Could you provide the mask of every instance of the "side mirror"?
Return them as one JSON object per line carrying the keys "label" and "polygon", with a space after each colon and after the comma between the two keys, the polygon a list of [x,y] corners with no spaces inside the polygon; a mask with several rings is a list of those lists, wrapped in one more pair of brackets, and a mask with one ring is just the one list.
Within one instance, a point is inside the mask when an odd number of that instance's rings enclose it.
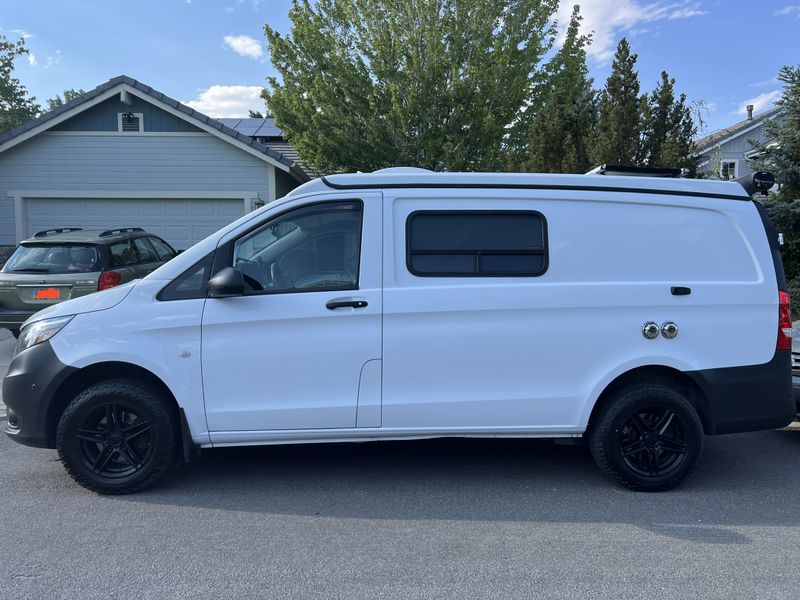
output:
{"label": "side mirror", "polygon": [[239,296],[244,295],[244,281],[243,276],[240,270],[232,267],[225,267],[209,279],[207,287],[208,295],[213,298],[221,298]]}

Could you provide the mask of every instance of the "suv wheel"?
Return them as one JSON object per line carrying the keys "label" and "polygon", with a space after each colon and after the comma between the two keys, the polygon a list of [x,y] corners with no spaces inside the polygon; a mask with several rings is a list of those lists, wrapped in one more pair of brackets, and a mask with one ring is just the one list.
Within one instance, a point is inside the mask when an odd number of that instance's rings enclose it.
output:
{"label": "suv wheel", "polygon": [[57,426],[56,446],[64,467],[76,482],[93,491],[109,494],[123,494],[139,491],[151,485],[175,464],[180,440],[177,421],[162,395],[152,387],[132,379],[114,379],[94,384],[83,391],[67,406]]}
{"label": "suv wheel", "polygon": [[654,384],[642,384],[621,390],[606,403],[590,425],[589,442],[591,452],[600,469],[608,476],[629,489],[652,492],[670,490],[681,484],[693,473],[702,452],[703,436],[701,421],[693,405],[680,393],[670,387]]}

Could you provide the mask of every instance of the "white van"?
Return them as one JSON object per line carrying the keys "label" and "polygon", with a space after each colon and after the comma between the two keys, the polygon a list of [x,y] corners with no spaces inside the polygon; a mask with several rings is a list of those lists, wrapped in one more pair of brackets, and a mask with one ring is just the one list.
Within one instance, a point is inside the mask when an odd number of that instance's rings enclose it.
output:
{"label": "white van", "polygon": [[788,294],[774,229],[740,183],[647,177],[436,173],[415,169],[391,169],[368,174],[341,174],[314,180],[217,232],[139,281],[43,309],[25,324],[2,390],[8,409],[7,435],[26,445],[57,448],[66,470],[83,486],[102,493],[130,493],[152,484],[182,455],[189,458],[197,447],[410,439],[457,436],[494,437],[584,438],[601,469],[622,485],[638,490],[666,490],[681,483],[695,470],[705,435],[783,427],[795,417],[790,366],[791,329]]}

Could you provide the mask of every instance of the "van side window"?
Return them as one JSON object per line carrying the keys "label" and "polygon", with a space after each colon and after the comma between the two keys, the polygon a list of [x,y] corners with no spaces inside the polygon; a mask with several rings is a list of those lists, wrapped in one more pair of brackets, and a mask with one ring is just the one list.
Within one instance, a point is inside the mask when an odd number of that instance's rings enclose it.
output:
{"label": "van side window", "polygon": [[545,217],[537,211],[418,211],[411,214],[406,222],[407,246],[407,267],[412,274],[423,277],[440,277],[541,276],[547,269],[547,232]]}
{"label": "van side window", "polygon": [[358,289],[358,277],[361,241],[362,205],[360,201],[340,201],[311,205],[289,211],[275,218],[256,230],[236,241],[233,253],[233,266],[240,270],[244,277],[246,293],[305,292]]}

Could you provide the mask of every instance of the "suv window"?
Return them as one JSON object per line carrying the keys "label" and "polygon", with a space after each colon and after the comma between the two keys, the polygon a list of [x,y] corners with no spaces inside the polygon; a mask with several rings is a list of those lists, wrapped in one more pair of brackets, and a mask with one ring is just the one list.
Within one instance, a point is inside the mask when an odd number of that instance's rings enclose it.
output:
{"label": "suv window", "polygon": [[175,251],[165,242],[159,238],[155,237],[148,237],[147,239],[156,251],[159,260],[164,261],[168,261],[176,255]]}
{"label": "suv window", "polygon": [[138,260],[136,252],[130,240],[126,240],[110,245],[109,250],[110,250],[112,267],[131,266],[137,264]]}
{"label": "suv window", "polygon": [[88,273],[102,270],[99,263],[98,253],[96,247],[92,245],[68,244],[32,244],[18,246],[3,268],[3,272],[10,273],[31,273],[54,274]]}
{"label": "suv window", "polygon": [[138,255],[138,262],[143,263],[159,262],[159,259],[152,247],[147,242],[144,238],[136,238],[132,240]]}
{"label": "suv window", "polygon": [[411,214],[407,221],[407,265],[410,272],[418,276],[464,276],[473,277],[496,276],[539,276],[547,270],[547,246],[546,223],[543,215],[536,211],[420,211]]}
{"label": "suv window", "polygon": [[235,242],[232,264],[243,272],[247,291],[292,292],[357,289],[361,238],[362,206],[360,201],[324,203],[295,209],[281,215]]}

